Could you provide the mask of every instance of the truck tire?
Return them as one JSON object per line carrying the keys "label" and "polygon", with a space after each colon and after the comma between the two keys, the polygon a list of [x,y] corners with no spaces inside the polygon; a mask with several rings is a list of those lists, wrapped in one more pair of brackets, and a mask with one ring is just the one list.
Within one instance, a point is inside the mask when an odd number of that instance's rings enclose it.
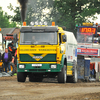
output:
{"label": "truck tire", "polygon": [[13,63],[10,63],[11,71],[12,71],[12,75],[15,73],[16,67]]}
{"label": "truck tire", "polygon": [[20,82],[25,82],[26,78],[26,73],[22,72],[17,72],[17,81]]}
{"label": "truck tire", "polygon": [[63,66],[62,71],[58,73],[58,83],[66,83],[66,76],[67,78],[66,69],[66,65],[64,65],[64,68]]}
{"label": "truck tire", "polygon": [[68,76],[67,78],[67,82],[75,83],[79,80],[78,79],[77,66],[76,61],[73,61],[73,62],[72,75],[73,76]]}

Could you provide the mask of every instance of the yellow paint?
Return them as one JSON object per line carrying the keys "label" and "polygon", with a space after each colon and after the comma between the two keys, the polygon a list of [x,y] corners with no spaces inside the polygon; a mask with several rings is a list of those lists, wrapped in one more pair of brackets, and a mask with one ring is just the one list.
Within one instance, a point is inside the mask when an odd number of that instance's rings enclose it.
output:
{"label": "yellow paint", "polygon": [[28,63],[32,64],[34,63],[37,64],[52,64],[50,63],[55,64],[57,64],[57,62],[20,62],[20,64],[30,64]]}
{"label": "yellow paint", "polygon": [[2,67],[3,62],[0,62],[0,67]]}
{"label": "yellow paint", "polygon": [[72,75],[72,71],[67,71],[67,75]]}
{"label": "yellow paint", "polygon": [[23,45],[25,46],[20,46],[19,49],[19,53],[22,54],[30,54],[34,52],[34,54],[42,54],[40,53],[45,54],[43,53],[48,54],[56,54],[57,50],[56,51],[56,46],[48,46],[44,47],[38,46],[31,47],[31,44],[30,46],[28,45]]}
{"label": "yellow paint", "polygon": [[11,71],[13,71],[13,67],[11,65],[10,68],[11,66]]}
{"label": "yellow paint", "polygon": [[67,75],[72,75],[72,67],[74,66],[67,66]]}
{"label": "yellow paint", "polygon": [[85,26],[93,26],[93,23],[82,23],[84,27]]}
{"label": "yellow paint", "polygon": [[[48,54],[57,54],[56,58],[57,60],[57,62],[41,62],[45,64],[48,63],[52,63],[56,64],[54,63],[60,64],[62,59],[62,55],[65,54],[66,49],[65,51],[66,48],[65,47],[62,51],[62,49],[64,45],[59,45],[59,35],[57,35],[58,37],[58,44],[56,45],[20,45],[18,42],[18,46],[19,45],[17,50],[18,52],[17,51],[18,56],[17,61],[18,59],[19,63],[42,63],[40,62],[20,62],[20,59],[19,54],[27,54],[31,56],[33,59],[33,56],[35,56],[35,54],[42,54],[40,56],[44,57]],[[62,28],[60,27],[58,27],[59,31],[58,29],[59,33],[57,34],[61,33],[61,35],[64,35],[64,32]],[[39,61],[41,58],[36,59],[35,57],[34,59],[37,61]],[[19,37],[20,39],[20,34]],[[37,27],[36,25],[35,27]]]}

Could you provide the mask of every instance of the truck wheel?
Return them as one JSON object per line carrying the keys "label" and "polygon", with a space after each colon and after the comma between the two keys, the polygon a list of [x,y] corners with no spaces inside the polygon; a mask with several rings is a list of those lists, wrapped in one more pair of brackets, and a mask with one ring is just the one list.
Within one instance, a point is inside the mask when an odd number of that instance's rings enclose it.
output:
{"label": "truck wheel", "polygon": [[13,63],[10,63],[11,71],[12,71],[12,75],[15,73],[16,67]]}
{"label": "truck wheel", "polygon": [[17,81],[20,82],[25,82],[26,78],[26,74],[23,72],[17,72]]}
{"label": "truck wheel", "polygon": [[73,61],[73,62],[72,75],[74,76],[68,76],[68,77],[67,80],[68,78],[67,82],[76,83],[78,80],[77,67],[77,65],[75,61]]}
{"label": "truck wheel", "polygon": [[64,68],[63,66],[62,71],[58,73],[58,83],[66,83],[66,75],[67,77],[66,72],[66,65],[64,65]]}

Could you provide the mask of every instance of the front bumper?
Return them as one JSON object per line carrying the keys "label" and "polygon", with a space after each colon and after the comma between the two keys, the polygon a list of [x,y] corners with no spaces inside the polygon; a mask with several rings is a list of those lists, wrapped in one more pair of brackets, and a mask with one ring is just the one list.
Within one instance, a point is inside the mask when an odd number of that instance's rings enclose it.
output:
{"label": "front bumper", "polygon": [[[17,64],[17,72],[38,72],[36,73],[41,72],[61,72],[61,68],[62,68],[61,64],[55,64],[58,66],[55,68],[51,68],[51,64],[41,64],[41,66],[32,66],[32,64]],[[19,68],[19,65],[25,65],[25,68]],[[53,63],[52,65],[54,65]]]}

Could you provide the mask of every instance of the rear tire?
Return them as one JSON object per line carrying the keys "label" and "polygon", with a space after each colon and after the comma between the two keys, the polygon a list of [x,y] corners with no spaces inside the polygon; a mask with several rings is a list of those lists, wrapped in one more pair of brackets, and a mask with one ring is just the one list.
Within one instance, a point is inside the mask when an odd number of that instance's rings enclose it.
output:
{"label": "rear tire", "polygon": [[66,75],[67,77],[66,72],[66,65],[64,65],[64,68],[63,66],[62,71],[58,73],[58,83],[66,83]]}
{"label": "rear tire", "polygon": [[77,66],[76,61],[73,61],[73,62],[72,75],[74,76],[68,76],[67,78],[67,82],[76,83],[77,83],[78,79]]}
{"label": "rear tire", "polygon": [[20,82],[25,82],[26,78],[26,73],[22,72],[17,72],[17,81]]}
{"label": "rear tire", "polygon": [[12,63],[10,63],[11,71],[12,71],[12,75],[14,75],[16,68],[16,66]]}

